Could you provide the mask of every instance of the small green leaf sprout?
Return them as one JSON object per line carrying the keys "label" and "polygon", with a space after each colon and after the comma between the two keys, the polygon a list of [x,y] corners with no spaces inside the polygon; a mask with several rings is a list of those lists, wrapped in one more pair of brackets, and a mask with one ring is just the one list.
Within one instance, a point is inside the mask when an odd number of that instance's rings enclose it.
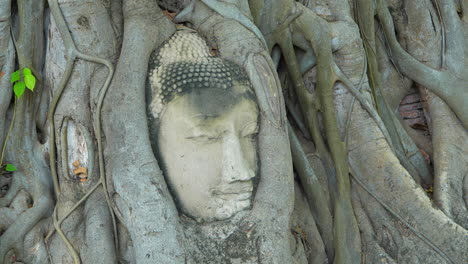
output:
{"label": "small green leaf sprout", "polygon": [[[36,79],[32,72],[29,68],[25,67],[22,71],[22,79],[20,70],[15,71],[11,75],[10,81],[13,86],[13,91],[16,97],[15,99],[14,106],[13,118],[11,122],[10,127],[6,136],[5,140],[0,157],[0,168],[3,168],[3,160],[9,136],[15,120],[16,112],[16,107],[17,99],[21,98],[27,88],[33,92],[35,87]],[[5,171],[10,172],[16,171],[18,169],[12,164],[8,163],[4,165]]]}
{"label": "small green leaf sprout", "polygon": [[17,170],[17,168],[13,165],[8,163],[7,165],[6,163],[5,170],[8,172],[12,172]]}
{"label": "small green leaf sprout", "polygon": [[21,81],[21,77],[20,70],[18,70],[12,73],[10,82],[13,84],[13,90],[18,99],[22,96],[26,88],[27,88],[32,91],[34,90],[36,79],[29,68],[24,68],[22,72],[23,77]]}

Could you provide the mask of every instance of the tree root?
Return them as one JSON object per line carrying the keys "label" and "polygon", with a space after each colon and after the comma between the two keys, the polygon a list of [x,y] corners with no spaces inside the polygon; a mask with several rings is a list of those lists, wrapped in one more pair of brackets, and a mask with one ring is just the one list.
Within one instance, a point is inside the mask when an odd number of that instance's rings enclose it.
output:
{"label": "tree root", "polygon": [[[132,242],[135,246],[133,252],[135,261],[145,263],[183,263],[185,256],[182,245],[183,241],[179,240],[177,233],[179,229],[178,214],[151,146],[145,107],[140,106],[145,102],[145,84],[150,54],[173,34],[175,30],[175,26],[161,11],[156,1],[148,0],[131,0],[123,2],[123,14],[125,26],[119,60],[116,65],[116,72],[111,84],[113,92],[108,95],[103,111],[107,117],[103,119],[103,128],[106,135],[106,161],[109,165],[107,169],[109,181],[113,183],[116,193],[113,197],[119,210],[123,217],[122,222],[128,230]],[[113,107],[117,100],[121,105],[117,108]],[[127,191],[132,187],[135,191]]]}
{"label": "tree root", "polygon": [[19,215],[15,222],[10,226],[0,238],[0,259],[2,264],[7,260],[5,259],[7,252],[13,249],[19,254],[24,253],[20,247],[22,245],[25,235],[42,219],[47,216],[50,209],[53,205],[52,199],[46,197],[42,197],[34,203],[33,207],[28,209],[23,213]]}
{"label": "tree root", "polygon": [[50,164],[55,193],[58,198],[60,191],[56,166],[55,139],[54,114],[58,103],[71,75],[75,59],[81,59],[101,64],[107,67],[108,73],[106,80],[100,91],[97,105],[96,128],[96,134],[97,140],[100,177],[99,183],[94,187],[75,205],[71,211],[67,213],[59,222],[55,213],[54,224],[57,231],[66,244],[72,256],[75,263],[81,263],[78,255],[69,242],[61,230],[60,225],[67,216],[80,205],[83,201],[87,199],[98,186],[102,184],[108,206],[112,218],[116,247],[118,244],[117,239],[117,227],[114,213],[110,198],[107,190],[105,174],[104,160],[102,146],[101,123],[101,112],[103,101],[113,76],[114,70],[112,63],[107,60],[93,56],[88,55],[80,52],[75,45],[59,6],[57,0],[48,0],[49,6],[54,19],[63,39],[68,58],[64,74],[60,82],[59,87],[53,97],[49,110],[48,118],[50,123]]}
{"label": "tree root", "polygon": [[325,129],[328,145],[336,168],[337,186],[337,193],[335,201],[334,216],[334,220],[335,234],[334,241],[336,252],[334,263],[356,262],[360,262],[360,246],[350,247],[348,243],[360,243],[358,228],[351,203],[349,175],[348,174],[348,164],[345,144],[341,140],[338,129],[333,98],[333,89],[334,85],[337,80],[332,66],[333,60],[331,46],[331,40],[325,23],[320,21],[313,21],[322,27],[318,32],[311,29],[309,25],[313,22],[312,12],[304,7],[300,7],[305,9],[304,14],[295,21],[295,25],[301,30],[306,39],[310,41],[312,48],[317,56],[317,89],[321,105],[323,109],[323,113]]}
{"label": "tree root", "polygon": [[449,263],[454,264],[454,262],[437,246],[429,239],[422,233],[417,230],[402,217],[400,215],[377,196],[355,175],[357,175],[353,170],[351,167],[351,172],[350,174],[354,181],[355,180],[358,184],[361,188],[362,188],[389,212],[406,226],[419,238],[423,241]]}
{"label": "tree root", "polygon": [[17,195],[10,205],[7,207],[1,207],[0,210],[0,228],[1,232],[2,232],[8,228],[14,221],[18,216],[19,215],[29,208],[30,202],[30,198],[29,194],[25,191],[21,190]]}
{"label": "tree root", "polygon": [[[3,132],[3,128],[5,124],[6,118],[6,112],[7,112],[11,96],[10,82],[6,82],[8,78],[0,78],[0,96],[2,97],[2,101],[0,103],[0,118],[3,119],[0,123],[0,131]],[[9,136],[15,119],[16,109],[16,97],[13,112],[13,117],[10,126],[3,142],[3,136],[4,135],[0,134],[0,146],[3,146],[1,151],[0,158],[0,168],[3,164],[3,159],[8,141]],[[13,71],[14,63],[15,59],[14,52],[12,56],[11,54],[8,62],[7,60],[5,67],[6,69],[6,74],[10,75]],[[8,50],[13,50],[13,45],[10,43]]]}
{"label": "tree root", "polygon": [[333,220],[329,208],[325,202],[327,198],[313,169],[310,164],[294,131],[290,124],[288,124],[288,133],[290,141],[293,163],[299,176],[313,214],[316,218],[316,223],[320,231],[321,236],[324,242],[329,244],[324,246],[327,248],[333,248],[333,225],[332,227]]}
{"label": "tree root", "polygon": [[[295,32],[300,31],[309,43],[317,56],[318,71],[317,72],[317,88],[320,101],[320,109],[323,113],[325,128],[331,155],[335,164],[337,184],[336,188],[337,194],[334,198],[335,232],[335,239],[334,239],[336,254],[334,260],[337,264],[350,260],[359,262],[359,255],[347,246],[339,243],[349,242],[358,240],[357,227],[350,202],[349,182],[345,146],[339,136],[333,102],[333,88],[334,84],[337,80],[332,64],[331,47],[331,43],[326,24],[314,18],[311,11],[298,4],[296,6],[304,13],[293,22]],[[282,36],[276,36],[285,57],[285,60],[295,85],[296,93],[301,94],[299,97],[303,111],[310,107],[311,103],[304,101],[307,97],[303,96],[305,89],[300,69],[297,63],[292,44],[291,37],[283,37],[288,32],[282,32]],[[321,25],[317,33],[310,29],[311,24]],[[304,116],[316,115],[307,111]],[[340,229],[346,227],[347,231]],[[317,133],[310,132],[313,135]]]}
{"label": "tree root", "polygon": [[395,36],[392,18],[383,0],[378,0],[376,10],[377,15],[381,23],[391,51],[395,59],[396,64],[402,73],[430,90],[443,99],[451,108],[466,129],[468,128],[468,104],[465,103],[468,99],[468,92],[465,78],[460,71],[464,71],[464,53],[465,45],[463,39],[461,26],[456,13],[454,14],[454,6],[452,1],[445,2],[441,8],[442,17],[447,25],[452,28],[446,37],[447,51],[446,63],[449,70],[435,70],[423,64],[407,53],[398,42]]}
{"label": "tree root", "polygon": [[245,27],[250,31],[254,33],[263,44],[266,50],[268,46],[264,38],[262,33],[254,23],[240,11],[238,7],[228,3],[220,1],[206,0],[200,0],[205,4],[211,9],[215,11],[225,18],[231,19],[235,20]]}
{"label": "tree root", "polygon": [[[394,154],[389,151],[389,145],[383,140],[380,129],[361,116],[365,111],[361,108],[354,111],[357,117],[350,131],[350,147],[349,160],[355,175],[359,176],[374,196],[380,198],[389,208],[393,208],[418,231],[422,232],[435,245],[444,250],[453,262],[457,263],[466,258],[466,250],[467,244],[466,231],[452,221],[433,205],[422,189],[416,185],[414,181],[399,163]],[[378,208],[374,205],[371,209],[373,214],[372,218],[377,232],[384,225],[394,226],[394,221],[382,222]],[[360,129],[364,126],[369,127],[364,134]],[[453,243],[458,247],[444,246],[448,243]],[[444,232],[446,236],[440,236],[437,232]],[[405,243],[397,246],[405,247]],[[423,241],[417,243],[428,244]],[[398,229],[395,233],[398,237]]]}
{"label": "tree root", "polygon": [[14,103],[13,116],[7,133],[5,139],[2,150],[1,149],[0,160],[0,167],[3,166],[3,160],[5,152],[9,138],[10,134],[16,118],[16,109],[17,99],[15,96]]}
{"label": "tree root", "polygon": [[[367,56],[365,56],[368,66],[369,84],[372,90],[374,99],[378,113],[381,115],[382,122],[375,119],[379,127],[383,121],[388,131],[386,134],[383,130],[385,136],[390,136],[389,141],[392,145],[393,150],[403,165],[418,183],[422,181],[427,184],[432,184],[432,176],[428,169],[423,157],[414,143],[404,129],[393,112],[389,108],[388,104],[382,92],[382,81],[378,70],[376,48],[375,37],[374,20],[373,16],[374,12],[372,1],[366,0],[355,1],[355,6],[356,15],[363,41],[364,49]],[[411,155],[413,153],[416,155]]]}
{"label": "tree root", "polygon": [[291,100],[286,99],[285,101],[287,109],[291,116],[294,122],[303,135],[306,139],[311,140],[309,132],[303,122],[298,111],[295,109],[293,104],[291,101]]}
{"label": "tree root", "polygon": [[79,262],[79,257],[72,245],[61,229],[61,225],[66,218],[80,206],[83,202],[87,200],[90,195],[101,185],[101,182],[99,182],[81,198],[78,202],[73,205],[73,207],[69,210],[59,219],[57,215],[57,207],[54,208],[53,218],[53,222],[55,229],[52,229],[47,235],[45,239],[45,243],[47,244],[50,238],[54,233],[54,231],[58,231],[57,232],[64,242],[69,250],[75,262],[77,259]]}
{"label": "tree root", "polygon": [[3,134],[7,119],[6,116],[7,111],[10,104],[12,92],[11,85],[9,77],[14,70],[15,64],[15,55],[13,42],[11,38],[11,0],[1,0],[0,3],[1,8],[0,11],[0,65],[2,65],[2,70],[5,77],[0,78],[0,146],[4,146],[4,136]]}
{"label": "tree root", "polygon": [[[390,147],[395,154],[396,154],[400,161],[418,183],[420,183],[420,176],[425,175],[424,182],[429,183],[433,181],[427,177],[428,173],[420,174],[411,162],[413,155],[417,154],[421,155],[417,149],[412,152],[403,153],[400,144],[398,148],[393,143],[392,138],[388,132],[387,128],[377,112],[364,97],[358,89],[356,89],[354,85],[344,73],[340,70],[336,64],[334,64],[335,71],[339,78],[339,80],[343,82],[345,86],[351,93],[354,97],[353,102],[355,97],[358,100],[362,106],[375,122],[381,131]],[[424,160],[417,159],[419,161],[424,162]],[[350,111],[352,111],[352,107],[350,107]],[[393,126],[393,120],[390,120],[392,123]]]}
{"label": "tree root", "polygon": [[17,177],[13,176],[12,183],[7,193],[4,197],[0,198],[0,208],[9,206],[17,194],[23,187],[19,179],[20,175],[15,176]]}
{"label": "tree root", "polygon": [[[35,141],[36,131],[33,125],[35,119],[34,106],[34,102],[31,92],[26,92],[20,100],[15,100],[15,121],[11,123],[11,126],[8,133],[15,135],[8,144],[8,149],[6,152],[8,159],[18,167],[18,171],[14,172],[12,185],[9,191],[1,200],[0,206],[8,206],[16,196],[20,190],[23,190],[32,196],[33,206],[24,210],[8,228],[0,238],[0,260],[3,264],[9,253],[12,250],[16,251],[15,255],[21,258],[23,254],[23,240],[27,233],[41,220],[49,215],[50,209],[53,205],[52,197],[50,196],[49,183],[45,166],[37,148],[39,144]],[[37,47],[31,44],[37,38],[40,43],[41,38],[34,35],[37,28],[38,34],[42,34],[42,25],[41,16],[43,12],[43,5],[41,1],[29,1],[23,0],[17,2],[18,8],[18,22],[20,26],[18,42],[14,42],[18,58],[20,68],[30,67],[37,76],[38,84],[41,84],[41,79],[38,75],[34,66],[37,61],[34,61],[32,49]],[[41,21],[35,24],[32,23]]]}
{"label": "tree root", "polygon": [[[254,10],[253,14],[263,14],[267,8],[269,14],[278,21],[284,20],[288,23],[271,27],[264,26],[266,21],[259,21],[264,17],[254,17],[263,34],[269,36],[268,42],[270,50],[276,43],[280,47],[287,66],[288,71],[293,81],[296,93],[308,127],[318,151],[325,160],[325,165],[329,171],[329,175],[333,175],[331,171],[333,163],[336,174],[336,185],[332,183],[332,190],[337,193],[332,197],[334,201],[334,224],[335,230],[334,247],[325,241],[327,252],[330,258],[334,258],[335,263],[353,262],[360,262],[360,247],[356,245],[359,241],[358,229],[350,200],[350,190],[345,145],[340,139],[333,102],[333,88],[337,79],[332,64],[333,60],[332,55],[331,41],[327,24],[316,17],[314,13],[300,4],[289,1],[276,1],[265,6],[265,10]],[[314,101],[305,88],[304,82],[294,49],[291,31],[303,37],[309,46],[307,50],[312,49],[317,56],[317,88],[319,101]],[[319,131],[317,115],[319,109],[324,119],[325,131],[330,152],[329,154]],[[315,25],[320,28],[312,29],[310,25]],[[261,7],[261,3],[253,3],[257,7]],[[349,242],[356,247],[350,249]]]}

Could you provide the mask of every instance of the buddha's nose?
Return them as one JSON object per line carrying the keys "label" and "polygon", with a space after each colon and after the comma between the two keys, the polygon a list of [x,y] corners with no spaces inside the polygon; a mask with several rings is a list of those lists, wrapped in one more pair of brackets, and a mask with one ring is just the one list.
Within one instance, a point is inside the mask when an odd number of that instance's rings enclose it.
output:
{"label": "buddha's nose", "polygon": [[247,181],[251,179],[255,176],[255,172],[250,162],[246,159],[245,151],[249,151],[244,149],[243,150],[240,140],[238,136],[234,135],[230,135],[225,138],[223,145],[223,165],[222,172],[223,180],[230,183],[237,181]]}

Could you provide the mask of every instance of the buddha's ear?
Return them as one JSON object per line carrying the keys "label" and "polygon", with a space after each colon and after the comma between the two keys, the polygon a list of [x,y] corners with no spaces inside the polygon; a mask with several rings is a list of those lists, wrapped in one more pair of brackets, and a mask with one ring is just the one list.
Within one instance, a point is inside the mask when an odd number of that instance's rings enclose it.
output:
{"label": "buddha's ear", "polygon": [[252,53],[248,55],[247,60],[245,64],[245,68],[253,87],[258,100],[259,106],[268,121],[273,123],[278,127],[282,127],[284,130],[285,124],[285,113],[283,107],[284,103],[282,99],[279,80],[278,80],[273,64],[266,53],[265,51],[261,53],[257,54]]}

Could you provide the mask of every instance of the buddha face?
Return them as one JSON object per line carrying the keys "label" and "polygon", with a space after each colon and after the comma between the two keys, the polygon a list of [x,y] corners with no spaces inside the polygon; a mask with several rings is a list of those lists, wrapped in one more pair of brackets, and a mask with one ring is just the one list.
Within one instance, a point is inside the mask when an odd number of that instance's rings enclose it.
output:
{"label": "buddha face", "polygon": [[251,205],[253,189],[253,179],[256,175],[257,170],[256,147],[256,136],[258,128],[258,108],[254,99],[241,92],[243,87],[230,91],[210,88],[192,91],[175,97],[166,107],[160,118],[160,123],[158,133],[158,147],[165,175],[169,185],[182,212],[200,221],[211,221],[227,219],[242,210],[249,209]]}

